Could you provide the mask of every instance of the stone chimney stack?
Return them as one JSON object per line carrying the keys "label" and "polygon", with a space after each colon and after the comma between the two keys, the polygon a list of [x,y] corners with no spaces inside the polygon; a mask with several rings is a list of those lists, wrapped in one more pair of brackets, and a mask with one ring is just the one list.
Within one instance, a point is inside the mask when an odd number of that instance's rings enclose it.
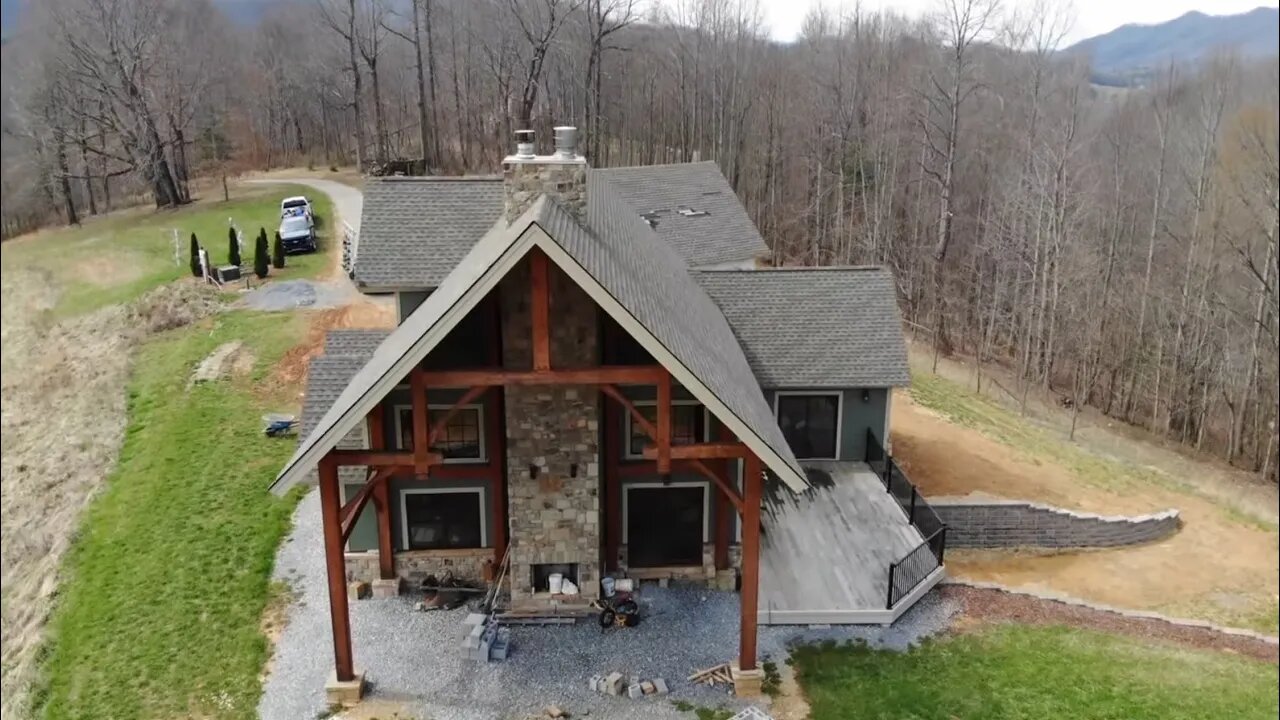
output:
{"label": "stone chimney stack", "polygon": [[516,130],[517,145],[515,154],[507,156],[503,162],[505,205],[505,216],[508,223],[512,222],[525,212],[539,196],[545,194],[554,198],[580,222],[585,222],[587,169],[586,159],[577,152],[577,128],[570,126],[554,127],[555,146],[553,155],[537,155],[534,130]]}

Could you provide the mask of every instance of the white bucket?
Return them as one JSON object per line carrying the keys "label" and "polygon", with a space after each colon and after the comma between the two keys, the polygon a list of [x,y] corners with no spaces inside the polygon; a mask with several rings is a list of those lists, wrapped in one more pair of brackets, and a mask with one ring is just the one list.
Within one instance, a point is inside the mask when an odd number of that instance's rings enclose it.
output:
{"label": "white bucket", "polygon": [[615,581],[613,577],[606,576],[601,579],[602,592],[605,597],[612,597],[615,593]]}
{"label": "white bucket", "polygon": [[630,578],[621,578],[616,580],[615,585],[615,590],[623,592],[630,592],[634,590],[634,580]]}
{"label": "white bucket", "polygon": [[548,575],[549,592],[553,594],[561,594],[563,583],[563,574],[559,573],[553,573]]}

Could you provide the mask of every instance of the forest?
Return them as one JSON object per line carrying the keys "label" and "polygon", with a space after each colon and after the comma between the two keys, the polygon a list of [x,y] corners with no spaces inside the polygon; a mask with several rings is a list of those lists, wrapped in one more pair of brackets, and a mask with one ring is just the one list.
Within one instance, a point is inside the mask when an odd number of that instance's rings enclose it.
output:
{"label": "forest", "polygon": [[1092,86],[1088,60],[1057,51],[1072,22],[1071,10],[1052,2],[1004,7],[995,0],[939,0],[933,13],[918,19],[848,7],[811,10],[795,43],[774,42],[751,0],[300,0],[278,3],[248,24],[209,0],[48,0],[34,5],[3,49],[3,231],[7,238],[53,222],[69,222],[143,199],[161,208],[189,202],[199,179],[209,194],[228,176],[275,167],[355,165],[375,173],[409,159],[433,174],[495,174],[517,128],[533,127],[545,143],[554,124],[577,124],[583,152],[595,167],[714,160],[731,182],[782,265],[882,264],[895,270],[907,330],[945,355],[967,356],[982,370],[998,365],[1018,380],[994,389],[1025,405],[1030,391],[1047,389],[1076,414],[1086,407],[1275,480],[1280,349],[1277,254],[1280,213],[1277,143],[1279,104],[1276,60],[1243,60],[1226,49],[1207,61],[1163,68],[1142,88]]}

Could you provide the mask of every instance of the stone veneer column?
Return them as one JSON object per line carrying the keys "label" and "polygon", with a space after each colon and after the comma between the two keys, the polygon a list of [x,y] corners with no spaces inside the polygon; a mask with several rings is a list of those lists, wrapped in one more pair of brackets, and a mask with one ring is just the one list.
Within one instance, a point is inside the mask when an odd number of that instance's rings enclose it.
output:
{"label": "stone veneer column", "polygon": [[[599,478],[599,404],[597,387],[589,386],[507,386],[505,393],[512,594],[515,602],[529,599],[532,592],[532,565],[540,563],[578,563],[580,590],[584,599],[598,598],[601,561]],[[550,355],[553,369],[598,364],[596,307],[593,301],[553,264],[550,269]],[[510,369],[528,369],[532,365],[529,278],[529,263],[526,258],[500,285],[502,300],[503,365]],[[537,479],[530,479],[530,465],[538,467]]]}
{"label": "stone veneer column", "polygon": [[570,159],[551,156],[541,156],[523,160],[512,156],[503,160],[505,217],[508,223],[513,222],[528,209],[539,196],[545,194],[554,198],[581,223],[586,221],[586,190],[587,162],[580,156]]}

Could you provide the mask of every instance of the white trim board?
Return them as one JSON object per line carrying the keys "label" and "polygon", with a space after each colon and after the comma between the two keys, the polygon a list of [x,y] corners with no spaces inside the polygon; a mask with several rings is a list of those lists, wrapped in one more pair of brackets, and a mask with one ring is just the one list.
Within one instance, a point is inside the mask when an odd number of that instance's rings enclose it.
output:
{"label": "white trim board", "polygon": [[787,391],[775,391],[773,398],[773,415],[775,422],[778,422],[779,398],[784,397],[828,397],[833,395],[837,398],[835,437],[834,447],[835,457],[797,457],[797,461],[810,460],[840,460],[843,435],[844,392],[840,390],[789,390]]}
{"label": "white trim board", "polygon": [[411,549],[408,532],[409,524],[407,516],[407,496],[418,494],[452,494],[473,493],[477,495],[477,509],[480,525],[481,545],[477,548],[434,548],[425,550],[477,549],[489,547],[489,542],[483,488],[405,488],[400,490],[400,516],[402,548],[405,552]]}
{"label": "white trim board", "polygon": [[[484,406],[478,402],[459,406],[463,410],[476,410],[478,415],[479,445],[479,458],[446,458],[442,461],[446,464],[464,464],[481,465],[488,462],[487,447],[485,435],[486,426]],[[394,433],[394,443],[397,450],[407,450],[400,443],[402,436],[401,410],[412,410],[412,405],[397,404],[392,406]],[[454,406],[450,404],[428,404],[428,410],[449,410]]]}
{"label": "white trim board", "polygon": [[704,545],[710,541],[710,489],[708,481],[674,481],[669,483],[653,482],[622,483],[622,543],[626,545],[629,541],[628,497],[631,489],[659,489],[683,487],[697,487],[702,489],[703,493],[702,532],[702,541]]}
{"label": "white trim board", "polygon": [[917,602],[945,577],[945,566],[939,566],[909,593],[901,599],[893,609],[824,609],[802,610],[775,610],[768,608],[761,608],[757,614],[757,622],[762,625],[808,625],[821,624],[844,625],[890,625],[909,610]]}

